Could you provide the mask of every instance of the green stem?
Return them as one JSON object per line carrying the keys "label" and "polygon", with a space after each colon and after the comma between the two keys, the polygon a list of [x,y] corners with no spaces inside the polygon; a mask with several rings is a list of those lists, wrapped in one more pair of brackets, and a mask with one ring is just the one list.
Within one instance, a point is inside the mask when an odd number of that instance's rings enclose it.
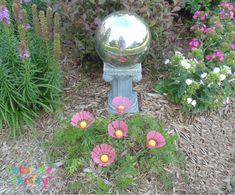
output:
{"label": "green stem", "polygon": [[15,72],[14,56],[14,49],[13,51],[11,36],[9,27],[8,27],[4,25],[4,29],[7,36],[7,42],[9,50],[10,57],[9,59],[10,63],[12,66]]}

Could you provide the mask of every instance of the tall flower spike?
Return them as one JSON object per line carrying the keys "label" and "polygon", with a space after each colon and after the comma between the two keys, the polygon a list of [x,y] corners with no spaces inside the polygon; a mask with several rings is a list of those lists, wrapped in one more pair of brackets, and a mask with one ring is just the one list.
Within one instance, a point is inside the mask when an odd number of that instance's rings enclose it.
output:
{"label": "tall flower spike", "polygon": [[60,35],[56,33],[55,35],[54,33],[54,57],[55,63],[59,64],[57,63],[59,63],[60,55]]}
{"label": "tall flower spike", "polygon": [[11,24],[10,23],[10,18],[8,9],[6,5],[6,2],[5,1],[1,1],[0,6],[0,22],[2,22],[7,25]]}
{"label": "tall flower spike", "polygon": [[17,0],[15,0],[13,4],[12,11],[13,9],[14,18],[17,22],[20,18],[20,5]]}
{"label": "tall flower spike", "polygon": [[40,32],[40,28],[38,16],[37,5],[33,4],[35,5],[32,5],[32,9],[33,21],[35,32],[36,32],[39,37],[41,33]]}
{"label": "tall flower spike", "polygon": [[52,8],[48,7],[46,12],[46,16],[47,22],[48,33],[50,33],[52,28],[52,17],[53,15]]}
{"label": "tall flower spike", "polygon": [[24,41],[22,41],[20,42],[19,55],[23,60],[26,59],[30,57],[30,54],[26,44]]}
{"label": "tall flower spike", "polygon": [[5,6],[7,5],[6,0],[0,0],[0,5]]}
{"label": "tall flower spike", "polygon": [[19,24],[18,26],[18,30],[20,38],[20,40],[25,42],[26,40],[25,35],[25,31],[23,27],[21,27],[23,26]]}
{"label": "tall flower spike", "polygon": [[48,32],[46,20],[44,11],[39,11],[39,16],[41,28],[41,34],[43,38],[43,39],[47,41],[48,39]]}
{"label": "tall flower spike", "polygon": [[54,33],[59,33],[60,19],[60,17],[58,13],[55,13],[54,20]]}
{"label": "tall flower spike", "polygon": [[30,28],[30,25],[29,25],[27,12],[24,8],[21,12],[21,13],[23,24],[24,29],[27,30]]}

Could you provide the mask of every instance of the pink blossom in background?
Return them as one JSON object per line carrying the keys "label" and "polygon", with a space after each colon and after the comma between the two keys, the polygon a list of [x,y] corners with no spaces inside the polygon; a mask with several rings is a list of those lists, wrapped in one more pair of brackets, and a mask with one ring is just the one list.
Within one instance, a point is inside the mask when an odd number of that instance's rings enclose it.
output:
{"label": "pink blossom in background", "polygon": [[212,54],[210,54],[206,55],[205,59],[206,57],[206,60],[211,60],[209,59],[216,60],[217,60],[221,62],[224,61],[224,53],[221,51],[216,51]]}
{"label": "pink blossom in background", "polygon": [[120,55],[119,60],[121,63],[125,63],[127,60],[127,58],[123,56],[121,56]]}
{"label": "pink blossom in background", "polygon": [[230,45],[231,49],[235,50],[235,43],[233,43]]}
{"label": "pink blossom in background", "polygon": [[111,136],[113,138],[118,139],[123,138],[127,136],[128,128],[127,124],[123,121],[120,121],[120,127],[119,125],[119,121],[117,120],[113,121],[108,125],[108,132],[109,136]]}
{"label": "pink blossom in background", "polygon": [[189,29],[191,30],[195,30],[195,26],[193,26]]}
{"label": "pink blossom in background", "polygon": [[223,60],[224,62],[224,53],[221,51],[217,51],[215,52],[217,56],[217,59],[222,62]]}
{"label": "pink blossom in background", "polygon": [[195,49],[199,47],[201,44],[201,43],[198,38],[193,38],[189,44],[191,47],[191,49]]}
{"label": "pink blossom in background", "polygon": [[207,57],[205,57],[208,62],[211,58],[211,55],[209,54],[207,55],[205,56]]}
{"label": "pink blossom in background", "polygon": [[119,113],[117,114],[121,114],[129,110],[132,104],[131,100],[129,98],[121,96],[117,96],[119,97],[115,97],[112,101],[112,104],[117,112]]}
{"label": "pink blossom in background", "polygon": [[9,25],[10,23],[10,19],[8,10],[6,6],[2,5],[0,5],[0,22],[4,22],[4,23]]}
{"label": "pink blossom in background", "polygon": [[166,142],[162,134],[156,131],[152,130],[153,131],[148,132],[147,137],[147,147],[151,149],[155,148],[159,148],[163,147],[166,143]]}
{"label": "pink blossom in background", "polygon": [[202,24],[199,29],[200,29],[200,31],[204,32],[207,28],[208,27],[204,24]]}
{"label": "pink blossom in background", "polygon": [[198,19],[202,21],[206,20],[206,18],[207,18],[209,14],[202,11],[196,11],[193,16],[194,19]]}
{"label": "pink blossom in background", "polygon": [[93,115],[92,114],[92,113],[86,111],[82,111],[78,113],[76,113],[74,114],[71,120],[71,125],[73,125],[73,126],[78,128],[85,129],[89,128],[95,121],[95,119]]}
{"label": "pink blossom in background", "polygon": [[197,19],[199,16],[201,12],[200,11],[196,11],[193,16],[194,19]]}
{"label": "pink blossom in background", "polygon": [[113,149],[111,145],[105,144],[102,144],[98,145],[92,150],[91,155],[92,158],[95,163],[103,167],[106,167],[113,163],[114,159],[115,161],[116,153],[114,149]]}

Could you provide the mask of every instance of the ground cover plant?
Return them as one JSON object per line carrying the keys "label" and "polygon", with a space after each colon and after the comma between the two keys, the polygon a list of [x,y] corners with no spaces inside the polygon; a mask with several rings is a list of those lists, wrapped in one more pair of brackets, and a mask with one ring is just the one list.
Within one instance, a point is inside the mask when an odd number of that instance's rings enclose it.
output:
{"label": "ground cover plant", "polygon": [[235,79],[234,75],[235,67],[234,68],[235,60],[235,30],[234,21],[235,3],[221,2],[218,6],[216,11],[204,12],[206,11],[196,11],[193,17],[195,23],[191,28],[195,35],[189,44],[191,51],[186,58],[181,52],[176,52],[174,56],[169,60],[166,60],[165,64],[168,64],[169,72],[169,77],[156,85],[156,90],[162,93],[166,93],[171,100],[182,105],[182,111],[186,112],[190,111],[195,112],[200,112],[219,108],[228,100],[230,96],[234,95],[235,89]]}
{"label": "ground cover plant", "polygon": [[28,16],[27,12],[24,8],[24,2],[16,0],[12,4],[8,3],[4,0],[0,0],[0,81],[0,126],[6,125],[11,128],[11,132],[14,137],[20,133],[22,124],[26,124],[32,127],[32,119],[39,114],[41,110],[51,111],[57,104],[61,82],[59,63],[60,46],[59,23],[59,15],[55,14],[53,17],[52,9],[48,8],[46,12],[42,11],[38,12],[36,4],[32,6],[32,21]]}
{"label": "ground cover plant", "polygon": [[70,188],[76,192],[87,193],[107,193],[111,190],[115,189],[120,193],[125,193],[129,190],[134,189],[138,189],[143,183],[144,179],[150,179],[154,176],[158,178],[163,184],[166,190],[173,188],[174,176],[169,172],[165,170],[176,166],[180,166],[184,157],[176,150],[176,136],[171,134],[161,124],[150,117],[139,114],[135,114],[124,121],[122,114],[126,112],[131,104],[129,103],[127,98],[121,97],[115,97],[113,103],[117,109],[118,116],[112,115],[105,118],[100,118],[95,121],[94,117],[91,113],[84,111],[74,114],[71,120],[71,124],[66,124],[64,128],[56,131],[52,139],[48,144],[50,151],[50,156],[55,160],[62,160],[64,164],[64,170],[67,175],[73,178],[74,183],[70,184]]}

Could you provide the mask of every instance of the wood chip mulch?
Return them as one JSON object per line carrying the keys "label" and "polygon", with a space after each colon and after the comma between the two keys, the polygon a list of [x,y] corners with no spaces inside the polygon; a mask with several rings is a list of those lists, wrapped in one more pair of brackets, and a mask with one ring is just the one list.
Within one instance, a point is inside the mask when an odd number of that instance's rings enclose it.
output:
{"label": "wood chip mulch", "polygon": [[[174,187],[172,192],[165,192],[162,185],[156,180],[143,189],[139,189],[139,192],[148,194],[153,193],[197,194],[220,193],[227,193],[231,188],[229,183],[235,169],[235,100],[232,99],[224,105],[223,109],[209,113],[193,115],[186,115],[181,113],[178,106],[169,102],[165,96],[155,93],[152,88],[153,84],[149,76],[149,70],[144,70],[142,82],[135,84],[135,89],[138,93],[141,112],[152,116],[158,120],[163,121],[172,132],[178,135],[178,141],[177,146],[186,156],[184,167],[185,179],[179,176],[180,170],[167,170],[174,173],[177,179],[174,182]],[[31,164],[35,166],[39,164],[49,165],[48,155],[41,149],[41,144],[49,139],[52,134],[57,128],[61,126],[60,121],[74,113],[81,110],[87,110],[93,112],[98,117],[107,116],[107,94],[110,89],[110,85],[102,80],[102,71],[86,77],[75,68],[71,66],[65,72],[64,105],[64,113],[54,116],[46,114],[35,122],[36,126],[36,131],[27,131],[23,137],[16,140],[8,139],[4,130],[0,136],[0,194],[47,193],[67,193],[71,192],[68,188],[68,179],[63,175],[63,171],[61,167],[61,161],[54,165],[52,176],[47,188],[42,191],[38,188],[19,186],[11,181],[7,168],[12,166],[27,165]]]}

